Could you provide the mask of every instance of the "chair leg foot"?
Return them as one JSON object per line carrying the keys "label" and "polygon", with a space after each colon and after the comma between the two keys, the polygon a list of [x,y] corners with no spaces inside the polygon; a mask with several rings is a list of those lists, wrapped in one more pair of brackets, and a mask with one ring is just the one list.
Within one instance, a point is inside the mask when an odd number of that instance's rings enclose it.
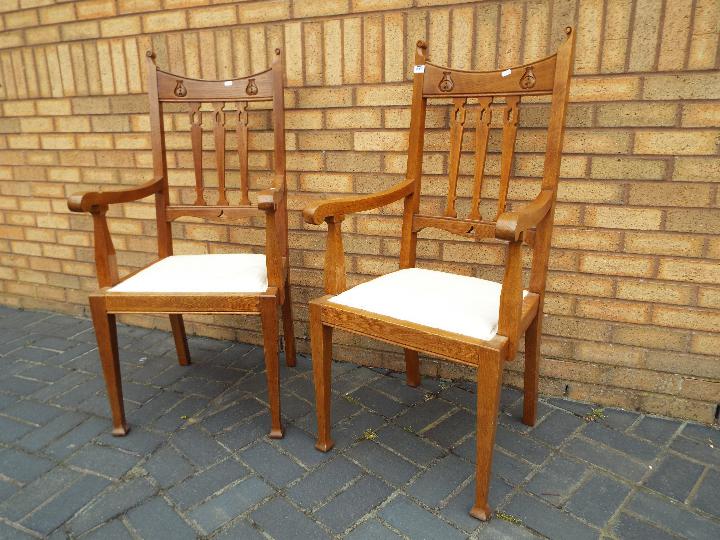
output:
{"label": "chair leg foot", "polygon": [[111,411],[113,428],[111,433],[115,436],[124,436],[129,430],[125,417],[117,337],[116,318],[114,314],[108,314],[105,305],[105,298],[101,296],[90,296],[89,300],[91,311],[107,392],[108,399]]}
{"label": "chair leg foot", "polygon": [[488,502],[490,486],[492,462],[500,399],[502,373],[504,361],[500,356],[489,356],[480,360],[477,372],[477,390],[476,473],[475,483],[476,485],[475,500],[470,514],[478,519],[485,520],[489,519],[491,512]]}
{"label": "chair leg foot", "polygon": [[284,435],[282,428],[278,429],[273,428],[269,433],[269,438],[274,439],[281,439],[285,436]]}
{"label": "chair leg foot", "polygon": [[469,513],[472,517],[481,521],[487,521],[491,518],[492,510],[487,504],[482,507],[477,506],[473,506]]}
{"label": "chair leg foot", "polygon": [[285,296],[284,303],[282,306],[282,315],[285,350],[286,365],[289,367],[296,367],[296,352],[294,331],[292,309],[291,295],[289,281],[286,281],[285,288]]}
{"label": "chair leg foot", "polygon": [[421,381],[419,367],[419,356],[418,351],[408,349],[404,349],[406,372],[406,382],[408,386],[413,387],[419,386]]}
{"label": "chair leg foot", "polygon": [[271,421],[270,438],[282,438],[282,433],[279,376],[279,361],[278,340],[279,336],[277,312],[277,299],[273,297],[262,297],[261,302],[261,318],[263,335],[267,382]]}
{"label": "chair leg foot", "polygon": [[173,335],[178,357],[179,364],[185,366],[190,365],[191,362],[189,348],[184,323],[182,315],[178,314],[173,314],[169,316]]}
{"label": "chair leg foot", "polygon": [[326,452],[331,449],[334,444],[330,436],[331,416],[330,404],[331,398],[331,377],[332,343],[332,327],[322,324],[320,306],[310,302],[310,328],[312,353],[313,375],[316,398],[316,409],[318,434],[316,448],[321,451]]}
{"label": "chair leg foot", "polygon": [[539,376],[540,342],[541,335],[540,330],[539,314],[531,323],[525,333],[525,359],[523,399],[523,416],[522,420],[524,424],[532,427],[536,424]]}

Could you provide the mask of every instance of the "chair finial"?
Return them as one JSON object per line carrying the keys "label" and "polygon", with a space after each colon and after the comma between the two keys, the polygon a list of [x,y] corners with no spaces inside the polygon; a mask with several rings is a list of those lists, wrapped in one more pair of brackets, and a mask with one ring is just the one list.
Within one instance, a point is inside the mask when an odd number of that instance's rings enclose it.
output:
{"label": "chair finial", "polygon": [[569,36],[571,35],[573,30],[571,26],[567,26],[565,29],[565,32],[567,36]]}
{"label": "chair finial", "polygon": [[154,51],[150,50],[146,50],[145,54],[147,58],[155,59],[155,55]]}
{"label": "chair finial", "polygon": [[281,49],[279,48],[274,49],[275,55],[278,55],[279,56],[281,52]]}

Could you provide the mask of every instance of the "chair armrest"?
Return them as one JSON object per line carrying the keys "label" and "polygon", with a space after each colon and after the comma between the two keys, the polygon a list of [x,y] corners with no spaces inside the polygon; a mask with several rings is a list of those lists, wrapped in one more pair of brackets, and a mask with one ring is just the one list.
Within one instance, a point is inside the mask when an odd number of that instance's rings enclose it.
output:
{"label": "chair armrest", "polygon": [[257,205],[260,210],[274,212],[278,206],[285,194],[284,191],[278,188],[269,188],[258,193]]}
{"label": "chair armrest", "polygon": [[545,216],[551,208],[553,201],[553,190],[542,190],[536,198],[524,207],[516,211],[509,212],[505,212],[497,218],[495,234],[496,238],[511,241],[518,241],[521,233],[537,225]]}
{"label": "chair armrest", "polygon": [[401,183],[385,191],[372,194],[324,200],[312,203],[303,210],[305,223],[319,225],[329,217],[335,217],[351,213],[365,211],[383,206],[412,194],[415,188],[415,179],[406,179]]}
{"label": "chair armrest", "polygon": [[71,195],[68,199],[68,207],[71,211],[78,212],[92,212],[94,207],[106,206],[110,204],[122,203],[139,200],[161,191],[163,187],[163,177],[158,177],[153,180],[139,186],[111,191],[79,193]]}

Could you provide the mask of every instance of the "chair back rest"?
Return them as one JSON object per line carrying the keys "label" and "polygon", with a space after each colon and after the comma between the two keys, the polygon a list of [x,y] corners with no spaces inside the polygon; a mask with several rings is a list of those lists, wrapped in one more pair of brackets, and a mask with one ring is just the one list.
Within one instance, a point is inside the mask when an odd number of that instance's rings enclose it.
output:
{"label": "chair back rest", "polygon": [[[554,55],[531,63],[502,70],[483,72],[458,70],[433,64],[426,59],[424,42],[418,41],[415,57],[413,95],[407,167],[407,177],[416,180],[414,207],[404,215],[403,248],[401,252],[401,267],[414,266],[416,233],[426,227],[442,229],[452,233],[477,239],[495,237],[495,222],[506,209],[520,110],[521,99],[532,96],[551,95],[551,103],[543,176],[541,190],[553,190],[553,206],[549,214],[554,214],[554,199],[557,189],[565,117],[574,48],[574,33],[569,26],[566,30],[567,38]],[[426,109],[428,99],[451,99],[448,169],[448,191],[444,212],[440,217],[419,214],[419,198],[422,170]],[[502,99],[502,130],[499,181],[496,209],[485,219],[481,215],[480,203],[489,144],[493,104],[498,98]],[[461,156],[467,120],[470,114],[475,114],[474,173],[469,214],[459,218],[456,205]],[[532,236],[535,241],[550,243],[549,234],[540,235],[539,226],[537,232]],[[552,228],[552,217],[541,225]],[[467,99],[472,99],[475,103],[469,104]]]}
{"label": "chair back rest", "polygon": [[[158,222],[161,251],[166,255],[171,253],[169,231],[171,222],[179,217],[190,216],[208,219],[233,219],[262,215],[262,211],[250,205],[248,173],[248,103],[253,102],[271,102],[274,137],[273,187],[285,190],[285,151],[283,77],[284,71],[280,49],[275,49],[274,61],[269,69],[246,77],[226,80],[200,80],[173,74],[159,69],[154,62],[154,54],[148,50],[146,55],[152,149],[154,174],[164,178],[165,185],[164,194],[158,204],[158,220],[166,222],[165,226]],[[195,199],[193,205],[170,204],[168,194],[168,180],[163,107],[166,103],[187,104],[187,109],[195,182]],[[230,205],[226,183],[226,130],[230,113],[237,118],[233,121],[235,127],[240,178],[240,205]],[[203,174],[203,132],[201,106],[208,102],[212,108],[212,137],[214,141],[217,188],[207,188]],[[228,103],[237,104],[232,112],[224,110]],[[287,212],[284,206],[280,211]]]}

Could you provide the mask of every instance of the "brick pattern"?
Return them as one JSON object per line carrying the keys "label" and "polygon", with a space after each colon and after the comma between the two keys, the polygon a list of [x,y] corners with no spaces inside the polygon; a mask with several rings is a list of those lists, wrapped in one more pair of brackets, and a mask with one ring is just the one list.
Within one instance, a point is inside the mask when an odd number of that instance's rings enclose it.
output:
{"label": "brick pattern", "polygon": [[[223,78],[264,69],[275,46],[284,48],[287,68],[287,137],[291,217],[292,273],[302,350],[307,350],[305,301],[319,294],[325,233],[303,226],[299,211],[307,199],[331,193],[362,193],[386,187],[404,175],[413,46],[418,37],[427,37],[433,62],[468,69],[492,69],[534,59],[554,50],[567,23],[577,27],[578,40],[547,299],[542,391],[712,423],[720,390],[719,344],[720,174],[718,148],[720,122],[718,54],[720,7],[716,0],[530,0],[471,2],[439,0],[272,0],[225,3],[206,0],[95,0],[55,3],[7,0],[0,7],[0,301],[5,304],[80,313],[85,309],[87,293],[95,287],[89,217],[68,214],[64,197],[79,190],[144,181],[150,175],[151,161],[143,62],[145,49],[155,49],[160,66],[194,77]],[[350,218],[344,223],[350,284],[397,268],[399,205],[375,214]],[[499,280],[502,252],[495,244],[473,244],[441,234],[429,234],[419,245],[420,264]],[[535,195],[541,170],[546,105],[540,100],[523,107],[511,196],[518,203]],[[111,210],[111,226],[123,271],[150,262],[155,246],[152,205],[138,202]],[[248,229],[215,225],[175,225],[177,252],[261,249],[263,230],[255,223]],[[425,189],[428,208],[440,208],[445,184],[448,112],[442,105],[429,110]],[[178,109],[167,113],[169,161],[177,198],[190,201],[193,178],[186,115]],[[382,366],[400,366],[397,350],[350,336],[338,336],[337,356]],[[191,332],[258,342],[257,320],[197,317],[190,324]],[[267,186],[271,141],[266,113],[257,111],[253,126],[251,165],[255,187]],[[469,136],[461,164],[460,201],[467,204],[472,171]],[[488,162],[487,208],[497,189],[497,135]],[[426,358],[424,373],[456,376],[461,372]],[[521,385],[518,361],[508,366],[507,382]],[[164,320],[128,316],[127,322],[165,326]],[[210,146],[205,159],[210,183],[214,177]],[[229,133],[227,163],[233,168],[232,137]]]}
{"label": "brick pattern", "polygon": [[720,430],[707,426],[557,398],[540,400],[538,425],[531,429],[521,423],[522,394],[513,388],[503,388],[490,500],[498,514],[487,524],[468,516],[474,493],[474,384],[425,377],[420,388],[406,387],[402,374],[345,363],[333,363],[333,413],[335,448],[325,455],[312,447],[316,435],[311,363],[307,356],[298,357],[298,367],[281,369],[285,438],[269,440],[263,351],[251,345],[191,336],[192,367],[179,367],[170,333],[119,325],[119,345],[131,431],[126,438],[113,438],[91,321],[52,313],[0,307],[0,360],[7,375],[0,382],[0,531],[4,538],[256,538],[539,538],[716,538],[720,533]]}

